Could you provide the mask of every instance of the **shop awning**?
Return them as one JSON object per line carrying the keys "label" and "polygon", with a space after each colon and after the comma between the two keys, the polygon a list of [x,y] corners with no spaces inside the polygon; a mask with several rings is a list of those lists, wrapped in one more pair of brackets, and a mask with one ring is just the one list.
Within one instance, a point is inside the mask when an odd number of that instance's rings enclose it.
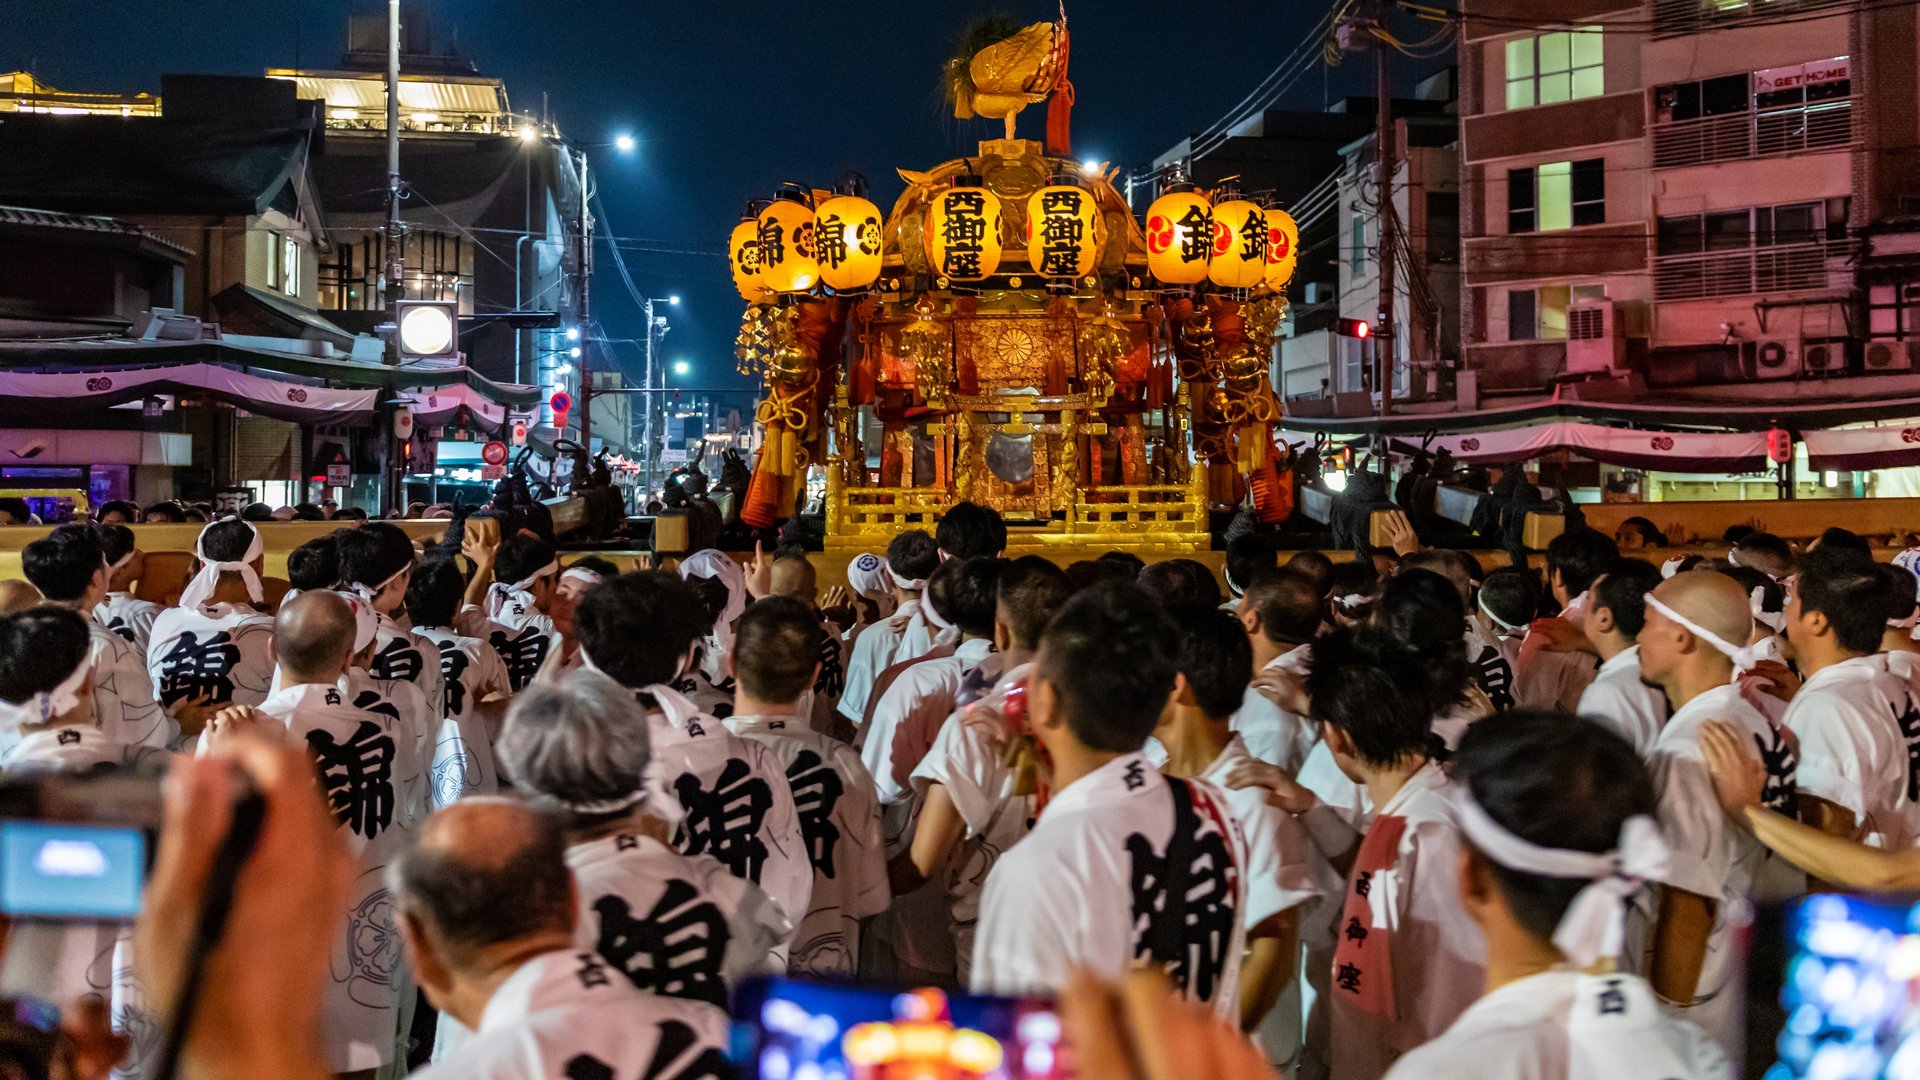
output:
{"label": "shop awning", "polygon": [[1816,471],[1859,471],[1907,466],[1920,466],[1920,426],[1887,425],[1878,427],[1804,432],[1803,437],[1810,468]]}
{"label": "shop awning", "polygon": [[1653,431],[1563,421],[1466,434],[1440,435],[1418,442],[1396,439],[1393,448],[1403,453],[1446,450],[1458,461],[1493,465],[1512,464],[1563,450],[1606,464],[1649,470],[1698,473],[1736,473],[1758,471],[1768,467],[1766,434],[1758,432],[1714,433]]}
{"label": "shop awning", "polygon": [[302,383],[210,363],[194,363],[91,371],[0,371],[0,415],[12,420],[91,411],[160,394],[213,397],[261,415],[304,424],[359,426],[372,421],[380,392],[369,389],[339,389]]}

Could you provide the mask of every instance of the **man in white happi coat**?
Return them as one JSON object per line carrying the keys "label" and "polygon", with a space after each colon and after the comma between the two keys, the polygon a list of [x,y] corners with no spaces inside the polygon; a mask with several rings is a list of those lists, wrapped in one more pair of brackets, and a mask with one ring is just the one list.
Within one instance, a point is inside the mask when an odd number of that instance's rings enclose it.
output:
{"label": "man in white happi coat", "polygon": [[932,746],[913,771],[911,779],[920,808],[909,842],[890,860],[891,887],[896,894],[914,893],[932,881],[941,884],[952,928],[958,984],[968,985],[983,888],[996,861],[1030,830],[1035,813],[1035,771],[1008,759],[1008,750],[1024,733],[1025,681],[1042,632],[1074,592],[1062,569],[1040,556],[1025,556],[1006,565],[996,585],[994,640],[1003,674],[978,700],[960,707],[942,726]]}
{"label": "man in white happi coat", "polygon": [[1920,711],[1912,685],[1892,673],[1879,650],[1885,619],[1884,586],[1872,561],[1842,549],[1822,549],[1809,555],[1796,578],[1787,606],[1787,633],[1804,680],[1785,712],[1784,722],[1798,740],[1797,786],[1802,819],[1826,832],[1892,850],[1912,847],[1920,837]]}
{"label": "man in white happi coat", "polygon": [[1648,753],[1668,720],[1669,704],[1664,692],[1644,682],[1638,641],[1646,616],[1644,597],[1663,581],[1658,568],[1642,560],[1624,557],[1609,566],[1593,586],[1591,606],[1581,630],[1602,661],[1599,670],[1581,697],[1575,713],[1603,723],[1644,755]]}
{"label": "man in white happi coat", "polygon": [[1313,868],[1314,848],[1303,827],[1289,815],[1269,805],[1258,789],[1228,789],[1227,780],[1242,764],[1254,761],[1241,736],[1228,727],[1250,679],[1252,653],[1247,634],[1233,617],[1212,606],[1191,603],[1168,612],[1176,630],[1176,683],[1155,730],[1159,766],[1167,775],[1208,781],[1222,790],[1227,808],[1248,840],[1247,903],[1242,913],[1249,949],[1242,967],[1238,1022],[1243,1031],[1258,1032],[1271,1061],[1285,1067],[1300,1047],[1302,1016],[1298,1008],[1277,1008],[1299,973],[1301,915],[1324,895]]}
{"label": "man in white happi coat", "polygon": [[484,639],[463,635],[455,627],[465,582],[459,568],[449,558],[430,558],[414,568],[407,594],[407,606],[415,634],[433,644],[444,687],[445,713],[433,746],[431,773],[435,805],[443,806],[471,794],[492,794],[500,788],[494,745],[512,685],[500,655]]}
{"label": "man in white happi coat", "polygon": [[733,659],[736,707],[724,723],[735,735],[766,745],[785,767],[814,873],[809,910],[799,924],[789,962],[793,973],[822,977],[851,978],[858,974],[863,921],[886,910],[890,901],[879,806],[872,778],[852,748],[812,729],[809,717],[796,711],[819,673],[820,618],[811,607],[789,597],[773,596],[750,605],[738,624]]}
{"label": "man in white happi coat", "polygon": [[969,982],[978,993],[1056,993],[1077,967],[1108,979],[1136,966],[1162,969],[1187,998],[1210,1004],[1221,1017],[1238,1015],[1240,967],[1245,948],[1248,846],[1219,789],[1203,781],[1165,777],[1140,752],[1175,684],[1171,628],[1165,616],[1135,587],[1109,583],[1075,595],[1048,628],[1029,680],[1028,728],[1051,763],[1054,787],[1031,833],[1000,858],[988,875]]}
{"label": "man in white happi coat", "polygon": [[133,645],[136,655],[144,662],[154,621],[163,609],[162,605],[136,597],[131,590],[145,577],[145,553],[137,548],[134,535],[124,524],[99,525],[102,548],[108,563],[109,577],[106,596],[94,607],[92,614],[96,621]]}
{"label": "man in white happi coat", "polygon": [[414,1076],[446,1080],[621,1080],[640,1077],[698,1077],[726,1075],[727,1024],[724,1014],[711,1006],[650,994],[637,989],[593,950],[576,946],[575,884],[567,871],[563,836],[555,822],[521,803],[479,796],[441,812],[420,830],[420,840],[389,867],[389,884],[408,958],[430,1002],[472,1032],[453,1052]]}
{"label": "man in white happi coat", "polygon": [[1664,874],[1679,858],[1668,853],[1656,821],[1654,788],[1629,745],[1596,725],[1552,714],[1512,713],[1486,718],[1468,729],[1452,762],[1465,858],[1456,900],[1486,940],[1485,992],[1442,1033],[1399,1058],[1388,1080],[1729,1080],[1728,1059],[1692,1024],[1665,1016],[1645,979],[1594,965],[1619,946],[1624,901],[1645,881]]}
{"label": "man in white happi coat", "polygon": [[75,612],[85,619],[91,640],[92,696],[97,730],[109,740],[125,746],[129,756],[164,752],[179,738],[178,728],[156,702],[143,659],[127,641],[89,617],[106,595],[109,571],[95,526],[72,524],[58,527],[48,536],[26,545],[20,556],[24,573],[49,603]]}
{"label": "man in white happi coat", "polygon": [[1546,561],[1549,592],[1561,609],[1558,619],[1541,620],[1528,630],[1516,668],[1516,702],[1523,707],[1572,711],[1598,671],[1598,662],[1580,633],[1590,605],[1592,585],[1620,555],[1613,538],[1588,527],[1566,531],[1549,543]]}
{"label": "man in white happi coat", "polygon": [[389,522],[370,522],[360,528],[343,531],[337,542],[342,588],[363,598],[380,618],[374,654],[367,668],[383,693],[392,698],[395,683],[412,683],[423,696],[428,722],[437,726],[446,715],[444,681],[435,644],[424,636],[411,631],[406,616],[406,594],[416,562],[412,541],[403,530]]}
{"label": "man in white happi coat", "polygon": [[940,563],[939,551],[932,537],[922,530],[904,530],[889,543],[886,562],[897,606],[891,615],[866,627],[853,642],[839,705],[840,714],[856,725],[864,722],[875,683],[881,673],[898,660],[918,656],[931,647],[933,634],[921,609],[927,580]]}
{"label": "man in white happi coat", "polygon": [[556,594],[560,568],[553,546],[535,537],[514,534],[492,548],[469,537],[462,551],[476,564],[467,596],[470,609],[462,609],[460,631],[464,636],[485,636],[505,664],[513,690],[523,690],[537,676],[550,653],[567,647],[548,611]]}
{"label": "man in white happi coat", "polygon": [[711,855],[736,876],[762,887],[794,926],[809,912],[813,872],[792,790],[779,757],[768,746],[733,735],[718,719],[700,712],[670,684],[691,669],[707,621],[695,589],[669,572],[626,573],[588,592],[573,616],[584,664],[626,687],[646,710],[652,744],[652,765],[647,787],[660,815],[675,826],[671,842],[686,855]]}
{"label": "man in white happi coat", "polygon": [[1698,1024],[1731,1055],[1742,1053],[1741,1006],[1734,937],[1744,920],[1753,884],[1768,855],[1759,841],[1722,814],[1701,744],[1702,726],[1714,720],[1739,730],[1748,756],[1766,766],[1769,778],[1768,801],[1772,808],[1795,812],[1795,767],[1791,742],[1743,696],[1735,677],[1754,662],[1749,601],[1739,583],[1720,572],[1696,571],[1676,574],[1644,596],[1645,624],[1640,633],[1639,664],[1644,677],[1660,686],[1675,712],[1644,754],[1659,798],[1659,820],[1675,857],[1656,888],[1635,904],[1625,968],[1643,975],[1674,1012]]}
{"label": "man in white happi coat", "polygon": [[1297,774],[1318,737],[1313,723],[1288,706],[1297,702],[1297,684],[1304,677],[1326,608],[1315,581],[1302,572],[1293,570],[1266,570],[1248,582],[1235,612],[1250,641],[1254,676],[1231,723],[1252,756]]}
{"label": "man in white happi coat", "polygon": [[786,971],[782,950],[793,926],[767,894],[708,855],[684,855],[669,846],[671,826],[647,786],[651,749],[646,715],[629,691],[597,671],[576,671],[529,689],[513,702],[500,745],[501,766],[517,788],[555,811],[567,840],[566,861],[578,884],[575,945],[596,952],[622,980],[642,991],[701,1004],[721,1014],[737,984],[748,976]]}
{"label": "man in white happi coat", "polygon": [[259,709],[285,726],[290,743],[305,746],[312,755],[322,792],[358,854],[358,873],[348,896],[348,914],[325,987],[325,1043],[329,1067],[339,1074],[369,1075],[394,1059],[400,1039],[401,995],[407,984],[384,873],[428,812],[425,765],[415,733],[384,710],[356,707],[347,680],[349,666],[373,651],[377,620],[369,608],[357,612],[342,595],[325,591],[304,593],[283,607],[275,619],[274,650],[279,662],[278,689]]}
{"label": "man in white happi coat", "polygon": [[274,619],[264,611],[265,596],[262,579],[264,542],[252,524],[235,518],[208,524],[196,541],[197,571],[180,596],[179,604],[162,612],[153,623],[145,664],[158,702],[186,727],[196,727],[214,712],[231,705],[259,706],[272,690],[275,662],[272,647]]}

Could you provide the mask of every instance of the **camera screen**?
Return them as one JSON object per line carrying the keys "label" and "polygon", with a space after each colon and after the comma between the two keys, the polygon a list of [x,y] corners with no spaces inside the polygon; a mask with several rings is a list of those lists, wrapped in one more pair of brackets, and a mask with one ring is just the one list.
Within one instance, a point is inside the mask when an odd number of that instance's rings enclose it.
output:
{"label": "camera screen", "polygon": [[1789,956],[1780,998],[1785,1018],[1775,1046],[1776,1063],[1766,1074],[1769,1080],[1792,1080],[1796,1078],[1912,1076],[1920,1065],[1920,1014],[1914,1004],[1920,997],[1920,909],[1838,895],[1814,895],[1794,907],[1787,920]]}
{"label": "camera screen", "polygon": [[145,837],[139,829],[11,819],[0,821],[0,910],[9,915],[112,920],[132,918],[138,913],[145,869]]}
{"label": "camera screen", "polygon": [[931,989],[902,992],[859,986],[770,979],[744,985],[736,1000],[736,1058],[747,1066],[747,1075],[762,1080],[849,1080],[878,1076],[963,1076],[991,1080],[1061,1080],[1072,1075],[1060,1054],[1061,1027],[1052,1002],[1045,999],[950,995]]}

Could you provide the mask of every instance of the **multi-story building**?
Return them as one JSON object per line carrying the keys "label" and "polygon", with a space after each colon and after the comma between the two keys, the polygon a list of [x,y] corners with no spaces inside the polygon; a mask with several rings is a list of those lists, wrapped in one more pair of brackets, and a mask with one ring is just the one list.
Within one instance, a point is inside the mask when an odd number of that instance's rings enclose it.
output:
{"label": "multi-story building", "polygon": [[[1866,379],[1913,366],[1906,342],[1920,288],[1901,254],[1913,227],[1904,217],[1920,192],[1915,6],[1800,0],[1731,3],[1726,0],[1569,0],[1543,22],[1540,5],[1510,0],[1469,2],[1461,49],[1465,362],[1484,393],[1525,392],[1596,377],[1639,376],[1648,393],[1676,401],[1693,394],[1760,399],[1884,394],[1889,386]],[[1628,377],[1621,392],[1635,397],[1641,384]]]}

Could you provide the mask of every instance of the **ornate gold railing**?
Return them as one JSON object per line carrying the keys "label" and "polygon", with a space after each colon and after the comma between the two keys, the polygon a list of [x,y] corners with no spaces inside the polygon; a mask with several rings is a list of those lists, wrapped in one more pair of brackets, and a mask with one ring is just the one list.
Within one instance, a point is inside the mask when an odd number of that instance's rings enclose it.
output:
{"label": "ornate gold railing", "polygon": [[831,483],[828,497],[829,535],[869,535],[890,537],[905,529],[922,528],[932,531],[937,517],[955,501],[953,495],[944,487],[906,488],[883,488],[842,486]]}
{"label": "ornate gold railing", "polygon": [[1073,534],[1112,534],[1116,533],[1163,534],[1170,540],[1206,534],[1208,530],[1207,509],[1203,498],[1192,484],[1181,485],[1103,486],[1087,490],[1076,500],[1068,526]]}

